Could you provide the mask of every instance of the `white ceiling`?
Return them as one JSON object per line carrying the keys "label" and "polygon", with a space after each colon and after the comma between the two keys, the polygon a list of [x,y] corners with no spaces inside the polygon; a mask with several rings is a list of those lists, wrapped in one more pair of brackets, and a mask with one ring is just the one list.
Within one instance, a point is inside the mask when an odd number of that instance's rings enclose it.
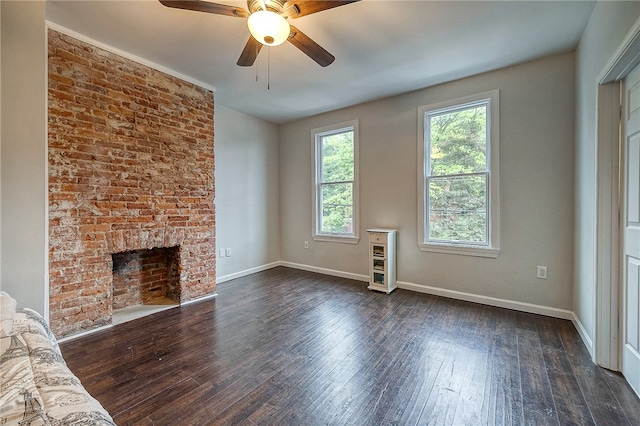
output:
{"label": "white ceiling", "polygon": [[[321,67],[289,43],[276,47],[262,49],[253,68],[237,67],[236,62],[249,36],[246,19],[166,8],[155,0],[125,1],[57,1],[47,0],[47,17],[49,21],[102,43],[173,70],[214,88],[216,103],[276,123],[280,123],[473,75],[553,54],[575,49],[593,8],[594,1],[434,1],[366,0],[292,20],[293,24],[336,57],[335,62],[326,68]],[[220,0],[219,3],[246,8],[246,1]]]}

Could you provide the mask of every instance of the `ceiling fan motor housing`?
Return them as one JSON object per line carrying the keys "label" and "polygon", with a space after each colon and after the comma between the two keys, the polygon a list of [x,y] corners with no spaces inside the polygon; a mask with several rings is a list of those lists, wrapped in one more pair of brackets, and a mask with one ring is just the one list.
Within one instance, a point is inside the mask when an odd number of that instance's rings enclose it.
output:
{"label": "ceiling fan motor housing", "polygon": [[[264,0],[264,4],[267,10],[281,15],[284,10],[284,5],[287,0]],[[257,11],[262,10],[262,5],[263,1],[259,0],[247,0],[247,6],[250,13],[253,13]]]}

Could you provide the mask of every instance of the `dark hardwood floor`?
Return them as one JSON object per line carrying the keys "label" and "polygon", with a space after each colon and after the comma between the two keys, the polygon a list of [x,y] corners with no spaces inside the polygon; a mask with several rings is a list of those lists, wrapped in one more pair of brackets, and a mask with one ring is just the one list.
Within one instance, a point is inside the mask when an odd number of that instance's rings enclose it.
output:
{"label": "dark hardwood floor", "polygon": [[640,402],[622,377],[594,365],[571,322],[401,290],[388,294],[367,291],[365,283],[285,268],[277,268],[218,285],[218,297],[158,313],[61,344],[67,364],[120,425],[371,425],[561,425],[584,424],[609,425],[640,425]]}

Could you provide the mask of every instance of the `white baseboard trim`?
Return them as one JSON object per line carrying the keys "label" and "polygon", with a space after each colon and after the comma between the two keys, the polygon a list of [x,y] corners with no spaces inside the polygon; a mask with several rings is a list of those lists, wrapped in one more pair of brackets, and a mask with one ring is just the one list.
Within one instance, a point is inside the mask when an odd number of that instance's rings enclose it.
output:
{"label": "white baseboard trim", "polygon": [[203,301],[209,299],[215,298],[218,294],[216,293],[214,293],[212,294],[207,295],[187,301],[186,301],[180,304],[179,306],[184,306],[197,302]]}
{"label": "white baseboard trim", "polygon": [[66,336],[56,340],[60,343],[61,343],[92,334],[101,331],[111,328],[114,325],[110,324],[109,325],[103,326],[93,329]]}
{"label": "white baseboard trim", "polygon": [[327,275],[367,282],[369,281],[369,276],[330,269],[317,267],[309,265],[295,263],[283,261],[284,262],[280,262],[281,266],[302,270],[319,273]]}
{"label": "white baseboard trim", "polygon": [[[574,321],[576,318],[574,313],[568,310],[503,299],[439,288],[400,281],[397,282],[399,288],[417,292],[425,293],[454,299],[467,301],[492,306],[512,309],[518,311],[542,315]],[[351,273],[284,261],[279,263],[282,266],[350,279],[367,282],[369,279],[369,275],[364,275]]]}
{"label": "white baseboard trim", "polygon": [[226,275],[222,276],[216,277],[216,282],[221,283],[238,278],[239,278],[259,272],[274,268],[280,266],[283,262],[277,261],[271,263],[252,268]]}
{"label": "white baseboard trim", "polygon": [[572,311],[572,316],[571,320],[579,334],[584,344],[590,355],[592,360],[595,362],[595,350],[592,341],[583,325],[577,316]]}
{"label": "white baseboard trim", "polygon": [[478,303],[486,305],[510,309],[530,313],[543,315],[562,319],[573,320],[574,316],[573,312],[567,310],[522,302],[474,294],[422,285],[398,281],[398,288],[460,300]]}

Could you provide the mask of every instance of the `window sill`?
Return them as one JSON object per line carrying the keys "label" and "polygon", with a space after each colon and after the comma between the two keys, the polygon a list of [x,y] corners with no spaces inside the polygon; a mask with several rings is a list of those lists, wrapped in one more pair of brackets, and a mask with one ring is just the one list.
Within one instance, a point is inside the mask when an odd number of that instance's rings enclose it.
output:
{"label": "window sill", "polygon": [[493,258],[497,258],[500,253],[499,249],[492,247],[483,247],[463,245],[425,244],[418,244],[420,251],[459,255],[480,257]]}
{"label": "window sill", "polygon": [[354,244],[359,244],[359,237],[338,236],[326,235],[313,235],[312,238],[314,241],[329,242],[339,243]]}

